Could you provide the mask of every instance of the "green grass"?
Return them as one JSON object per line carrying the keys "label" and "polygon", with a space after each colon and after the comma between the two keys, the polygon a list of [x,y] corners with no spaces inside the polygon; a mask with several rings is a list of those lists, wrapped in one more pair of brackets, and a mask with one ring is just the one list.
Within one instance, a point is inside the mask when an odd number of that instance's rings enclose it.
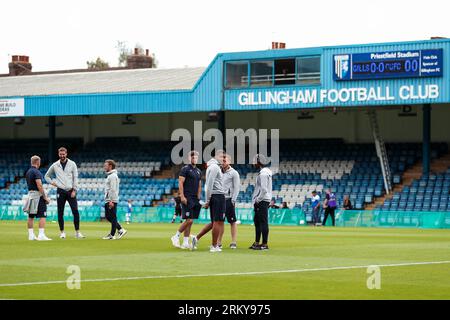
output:
{"label": "green grass", "polygon": [[[239,226],[239,248],[235,251],[225,248],[223,252],[213,254],[208,251],[210,235],[201,240],[198,252],[182,251],[171,246],[170,239],[177,226],[169,224],[133,224],[128,227],[129,233],[124,239],[117,241],[104,241],[99,239],[109,231],[108,223],[84,223],[81,227],[88,239],[76,240],[67,226],[69,239],[59,240],[56,224],[49,224],[47,234],[55,240],[48,242],[28,242],[25,222],[0,222],[1,237],[0,241],[0,299],[173,299],[177,300],[198,299],[450,299],[450,264],[381,267],[381,290],[368,290],[366,284],[368,276],[366,268],[297,272],[276,274],[238,275],[89,282],[82,282],[80,290],[69,290],[64,283],[17,286],[1,286],[3,284],[56,281],[65,281],[69,275],[66,271],[69,265],[78,265],[81,269],[81,280],[109,278],[214,274],[326,268],[332,267],[442,261],[450,261],[450,230],[380,229],[285,227],[270,227],[270,252],[257,252],[246,249],[253,239],[253,228],[249,226]],[[224,242],[226,248],[229,242],[229,227],[227,224]],[[197,232],[201,227],[195,224],[192,231]]]}

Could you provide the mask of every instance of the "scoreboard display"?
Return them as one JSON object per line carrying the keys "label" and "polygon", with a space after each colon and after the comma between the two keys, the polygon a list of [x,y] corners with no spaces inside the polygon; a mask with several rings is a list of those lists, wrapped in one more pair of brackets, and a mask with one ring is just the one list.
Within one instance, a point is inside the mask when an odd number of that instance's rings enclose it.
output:
{"label": "scoreboard display", "polygon": [[443,74],[443,49],[434,49],[430,50],[422,50],[400,51],[369,53],[347,54],[333,55],[334,71],[334,80],[338,81],[400,78],[435,77],[441,77]]}

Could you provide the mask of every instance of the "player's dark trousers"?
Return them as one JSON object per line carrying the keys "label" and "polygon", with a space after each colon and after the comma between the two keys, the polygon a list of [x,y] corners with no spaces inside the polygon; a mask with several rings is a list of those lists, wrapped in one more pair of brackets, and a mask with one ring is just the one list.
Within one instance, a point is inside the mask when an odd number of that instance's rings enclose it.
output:
{"label": "player's dark trousers", "polygon": [[268,219],[268,210],[270,203],[265,201],[263,201],[254,205],[254,215],[255,237],[255,242],[259,244],[262,235],[262,243],[267,245],[268,241],[269,230]]}
{"label": "player's dark trousers", "polygon": [[329,207],[325,209],[325,214],[323,224],[324,227],[326,224],[327,219],[329,215],[331,216],[332,220],[332,225],[335,226],[335,209],[337,208],[331,208]]}
{"label": "player's dark trousers", "polygon": [[314,225],[320,222],[320,210],[318,207],[317,209],[313,209],[312,214],[312,221]]}
{"label": "player's dark trousers", "polygon": [[64,229],[64,210],[66,202],[68,202],[72,212],[75,230],[79,231],[80,219],[76,197],[74,198],[71,197],[71,191],[66,191],[61,189],[57,189],[57,199],[58,219],[59,227],[62,232]]}
{"label": "player's dark trousers", "polygon": [[117,231],[118,231],[122,229],[122,226],[118,223],[117,218],[117,203],[114,203],[113,207],[111,209],[108,204],[107,202],[105,205],[105,217],[111,224],[111,231],[110,233],[113,237],[115,234],[117,229]]}

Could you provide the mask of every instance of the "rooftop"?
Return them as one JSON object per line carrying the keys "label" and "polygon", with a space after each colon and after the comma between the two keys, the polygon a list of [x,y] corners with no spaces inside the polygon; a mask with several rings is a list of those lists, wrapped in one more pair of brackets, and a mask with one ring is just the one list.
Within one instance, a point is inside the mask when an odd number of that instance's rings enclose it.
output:
{"label": "rooftop", "polygon": [[197,68],[159,69],[148,68],[146,69],[132,69],[89,72],[62,73],[52,74],[34,74],[23,76],[0,77],[0,97],[28,96],[36,96],[78,94],[111,93],[128,92],[168,91],[181,90],[191,90],[205,70],[202,66]]}

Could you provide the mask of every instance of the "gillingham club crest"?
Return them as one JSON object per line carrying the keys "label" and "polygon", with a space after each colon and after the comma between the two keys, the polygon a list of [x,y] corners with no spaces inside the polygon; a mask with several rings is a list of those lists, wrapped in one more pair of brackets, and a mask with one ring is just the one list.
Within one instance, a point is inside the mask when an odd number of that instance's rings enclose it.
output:
{"label": "gillingham club crest", "polygon": [[334,79],[337,80],[349,80],[351,75],[350,68],[350,55],[335,55],[334,58]]}

